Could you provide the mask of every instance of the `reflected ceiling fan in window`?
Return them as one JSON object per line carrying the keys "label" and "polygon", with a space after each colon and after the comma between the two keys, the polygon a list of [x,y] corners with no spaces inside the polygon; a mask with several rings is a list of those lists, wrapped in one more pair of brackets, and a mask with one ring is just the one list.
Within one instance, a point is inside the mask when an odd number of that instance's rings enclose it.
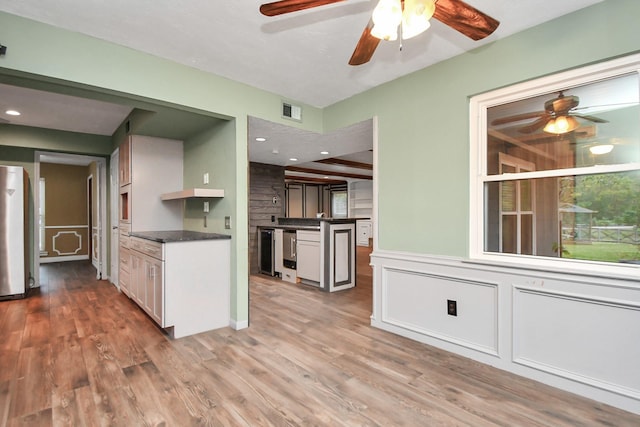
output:
{"label": "reflected ceiling fan in window", "polygon": [[541,129],[545,132],[559,135],[571,132],[577,129],[581,125],[576,118],[587,120],[596,123],[608,123],[608,121],[594,116],[586,115],[577,113],[579,102],[579,97],[571,95],[565,96],[564,91],[560,91],[557,97],[549,100],[544,103],[544,111],[525,113],[502,118],[496,119],[491,122],[492,127],[520,121],[535,119],[535,121],[518,129],[520,133],[531,134]]}
{"label": "reflected ceiling fan in window", "polygon": [[[461,0],[380,0],[374,9],[371,17],[361,36],[349,61],[350,65],[361,65],[369,62],[381,40],[397,40],[400,28],[400,38],[405,39],[414,37],[428,29],[430,25],[429,20],[433,17],[466,36],[474,40],[481,40],[493,33],[500,23],[496,20]],[[267,16],[275,16],[340,2],[345,0],[282,0],[260,5],[260,12]]]}

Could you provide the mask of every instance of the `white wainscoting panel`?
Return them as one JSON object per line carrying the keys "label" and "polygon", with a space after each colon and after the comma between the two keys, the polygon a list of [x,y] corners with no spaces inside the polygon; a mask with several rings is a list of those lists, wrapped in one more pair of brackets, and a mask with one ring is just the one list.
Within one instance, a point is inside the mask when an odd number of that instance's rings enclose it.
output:
{"label": "white wainscoting panel", "polygon": [[[498,355],[498,289],[496,284],[473,281],[460,278],[440,276],[421,272],[385,268],[382,289],[382,320],[389,323],[490,354]],[[454,300],[457,304],[457,316],[448,315],[447,308],[447,300]]]}
{"label": "white wainscoting panel", "polygon": [[[562,271],[548,271],[474,262],[470,260],[375,249],[371,256],[373,271],[373,309],[371,320],[373,326],[566,390],[640,415],[640,281]],[[456,300],[458,316],[447,315],[447,300]]]}
{"label": "white wainscoting panel", "polygon": [[[514,290],[513,325],[513,356],[515,362],[618,393],[640,398],[640,346],[632,344],[640,342],[640,306],[624,302],[516,286]],[[630,343],[621,347],[620,343]]]}

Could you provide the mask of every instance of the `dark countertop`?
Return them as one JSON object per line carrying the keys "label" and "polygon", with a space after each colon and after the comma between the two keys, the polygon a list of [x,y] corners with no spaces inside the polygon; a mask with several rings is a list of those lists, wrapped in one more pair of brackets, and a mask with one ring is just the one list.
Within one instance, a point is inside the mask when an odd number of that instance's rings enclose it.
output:
{"label": "dark countertop", "polygon": [[363,218],[278,218],[278,225],[273,227],[283,228],[285,226],[294,226],[297,228],[301,228],[301,226],[312,226],[319,227],[321,222],[332,224],[344,224],[355,223],[359,219],[365,219]]}
{"label": "dark countertop", "polygon": [[272,225],[257,226],[258,229],[269,230],[281,229],[288,230],[311,230],[320,231],[320,225],[281,225],[276,224]]}
{"label": "dark countertop", "polygon": [[312,230],[319,231],[320,229],[320,225],[277,225],[272,228],[281,229],[307,230]]}
{"label": "dark countertop", "polygon": [[198,232],[197,231],[177,230],[170,230],[168,231],[156,231],[134,232],[130,233],[131,236],[162,243],[209,240],[218,240],[231,239],[231,236],[223,234]]}

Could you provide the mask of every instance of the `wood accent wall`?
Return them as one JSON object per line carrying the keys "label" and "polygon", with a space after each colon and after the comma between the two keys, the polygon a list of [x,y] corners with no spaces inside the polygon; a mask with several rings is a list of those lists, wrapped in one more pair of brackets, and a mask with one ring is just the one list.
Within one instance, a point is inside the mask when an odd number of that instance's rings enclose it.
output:
{"label": "wood accent wall", "polygon": [[79,166],[58,164],[40,163],[40,176],[45,179],[45,248],[48,257],[77,256],[89,256],[89,245],[87,185],[87,178],[90,172],[88,166]]}
{"label": "wood accent wall", "polygon": [[[285,167],[258,163],[250,163],[249,180],[249,258],[250,274],[255,274],[259,271],[258,264],[258,226],[267,226],[277,224],[277,218],[285,216]],[[276,203],[273,203],[273,197],[277,197]],[[272,215],[276,221],[271,221]]]}

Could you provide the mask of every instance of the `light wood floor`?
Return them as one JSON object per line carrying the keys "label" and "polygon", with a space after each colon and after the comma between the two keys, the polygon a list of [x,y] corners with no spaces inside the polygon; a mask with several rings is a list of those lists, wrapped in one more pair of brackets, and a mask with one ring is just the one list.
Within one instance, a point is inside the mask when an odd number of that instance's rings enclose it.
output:
{"label": "light wood floor", "polygon": [[494,426],[640,426],[640,417],[530,381],[370,327],[371,281],[366,261],[362,260],[357,288],[329,295],[313,288],[285,283],[262,275],[250,277],[250,327],[238,332],[228,328],[170,341],[137,307],[105,281],[96,281],[88,263],[78,262],[45,265],[42,269],[42,289],[25,300],[0,302],[0,425],[112,426],[162,425],[301,426]]}

